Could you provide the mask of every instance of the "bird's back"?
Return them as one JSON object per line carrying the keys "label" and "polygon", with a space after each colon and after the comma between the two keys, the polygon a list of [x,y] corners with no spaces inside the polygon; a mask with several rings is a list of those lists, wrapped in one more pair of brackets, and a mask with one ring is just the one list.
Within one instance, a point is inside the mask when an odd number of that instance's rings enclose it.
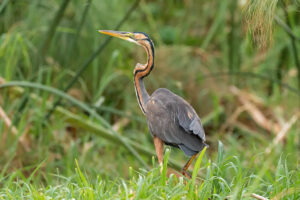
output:
{"label": "bird's back", "polygon": [[149,128],[152,135],[158,137],[163,140],[166,144],[180,148],[184,151],[186,155],[190,156],[195,154],[203,149],[205,145],[205,134],[203,128],[201,124],[200,119],[194,109],[182,98],[168,90],[169,89],[161,88],[155,91],[151,96],[149,100],[146,105],[146,115]]}

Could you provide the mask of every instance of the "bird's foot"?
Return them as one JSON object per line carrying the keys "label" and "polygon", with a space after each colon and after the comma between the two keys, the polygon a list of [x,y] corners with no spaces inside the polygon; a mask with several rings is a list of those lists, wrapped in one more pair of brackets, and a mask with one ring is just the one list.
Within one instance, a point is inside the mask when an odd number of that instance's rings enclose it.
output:
{"label": "bird's foot", "polygon": [[183,176],[184,175],[186,178],[191,179],[192,178],[191,174],[187,171],[186,170],[182,170],[181,172]]}

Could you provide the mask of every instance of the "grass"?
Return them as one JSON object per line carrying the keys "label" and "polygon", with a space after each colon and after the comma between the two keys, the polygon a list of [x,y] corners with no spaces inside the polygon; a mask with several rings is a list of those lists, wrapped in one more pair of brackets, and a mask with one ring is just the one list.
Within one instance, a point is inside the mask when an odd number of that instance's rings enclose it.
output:
{"label": "grass", "polygon": [[[299,182],[300,170],[290,170],[287,157],[283,154],[279,157],[277,165],[275,169],[269,169],[268,165],[277,159],[266,155],[258,155],[246,165],[236,155],[229,155],[223,151],[223,144],[219,141],[219,146],[218,157],[213,160],[204,155],[205,150],[198,158],[195,164],[192,179],[188,180],[182,177],[178,178],[174,175],[166,177],[166,164],[161,174],[155,163],[150,171],[143,169],[135,170],[130,167],[128,179],[118,178],[111,180],[99,175],[92,177],[87,174],[84,169],[80,168],[78,163],[75,159],[76,166],[72,176],[66,177],[57,173],[47,175],[53,177],[53,185],[44,186],[32,183],[31,178],[25,179],[14,180],[17,174],[13,174],[4,178],[6,180],[0,192],[0,199],[97,199],[202,199],[251,199],[251,195],[255,193],[261,196],[272,199],[297,199],[300,197]],[[40,163],[31,176],[38,172],[43,163]],[[164,162],[168,162],[169,151],[167,148]],[[200,177],[196,176],[200,168]],[[256,160],[263,161],[257,164]],[[274,176],[271,176],[274,170]],[[201,161],[204,163],[202,166]]]}
{"label": "grass", "polygon": [[[91,0],[11,1],[4,0],[0,6],[0,199],[253,199],[253,193],[269,199],[300,199],[299,98],[297,56],[299,41],[295,36],[299,35],[298,4],[292,1],[280,2],[268,0],[260,2],[252,1],[248,9],[241,5],[242,1],[145,1],[114,0],[101,2]],[[116,29],[127,31],[142,31],[148,33],[154,41],[156,53],[155,67],[152,73],[145,81],[150,94],[159,87],[165,87],[186,99],[201,117],[209,146],[191,166],[192,180],[167,175],[167,167],[180,170],[188,158],[179,150],[173,148],[165,151],[164,166],[161,173],[156,160],[152,139],[147,128],[147,123],[137,104],[133,86],[132,70],[135,63],[144,61],[144,52],[140,48],[119,40],[107,38],[98,34],[97,29]],[[257,49],[255,41],[273,41],[268,48]],[[60,103],[49,118],[45,118],[60,97]],[[256,22],[246,28],[245,17]],[[258,18],[267,14],[266,25]],[[284,137],[277,142],[276,138],[280,132]],[[266,5],[271,5],[270,13],[265,9]],[[256,28],[261,28],[257,35],[247,34],[257,32]],[[263,35],[263,28],[268,33]]]}

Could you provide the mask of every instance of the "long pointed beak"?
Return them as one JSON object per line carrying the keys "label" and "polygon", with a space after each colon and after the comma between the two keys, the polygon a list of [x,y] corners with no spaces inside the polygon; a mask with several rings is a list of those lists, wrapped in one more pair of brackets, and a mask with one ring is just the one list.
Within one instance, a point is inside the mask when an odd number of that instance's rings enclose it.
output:
{"label": "long pointed beak", "polygon": [[127,40],[128,39],[130,38],[130,34],[132,33],[128,32],[116,31],[109,30],[99,30],[97,31],[103,34],[109,35],[115,37]]}
{"label": "long pointed beak", "polygon": [[134,33],[130,32],[117,31],[107,30],[98,30],[99,33],[100,31],[100,33],[115,37],[131,42],[138,44],[136,40],[134,39],[135,37]]}

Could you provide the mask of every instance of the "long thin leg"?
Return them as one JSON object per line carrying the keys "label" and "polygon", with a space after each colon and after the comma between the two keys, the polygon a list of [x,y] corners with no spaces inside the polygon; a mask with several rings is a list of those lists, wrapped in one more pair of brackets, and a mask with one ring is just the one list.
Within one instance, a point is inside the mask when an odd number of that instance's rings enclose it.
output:
{"label": "long thin leg", "polygon": [[159,165],[162,166],[163,160],[163,154],[164,144],[162,140],[155,136],[153,140],[154,140],[154,143],[157,156]]}
{"label": "long thin leg", "polygon": [[198,153],[194,155],[187,161],[187,162],[184,166],[182,170],[182,174],[188,178],[189,178],[190,180],[191,176],[187,171],[193,160],[197,157],[199,153]]}

